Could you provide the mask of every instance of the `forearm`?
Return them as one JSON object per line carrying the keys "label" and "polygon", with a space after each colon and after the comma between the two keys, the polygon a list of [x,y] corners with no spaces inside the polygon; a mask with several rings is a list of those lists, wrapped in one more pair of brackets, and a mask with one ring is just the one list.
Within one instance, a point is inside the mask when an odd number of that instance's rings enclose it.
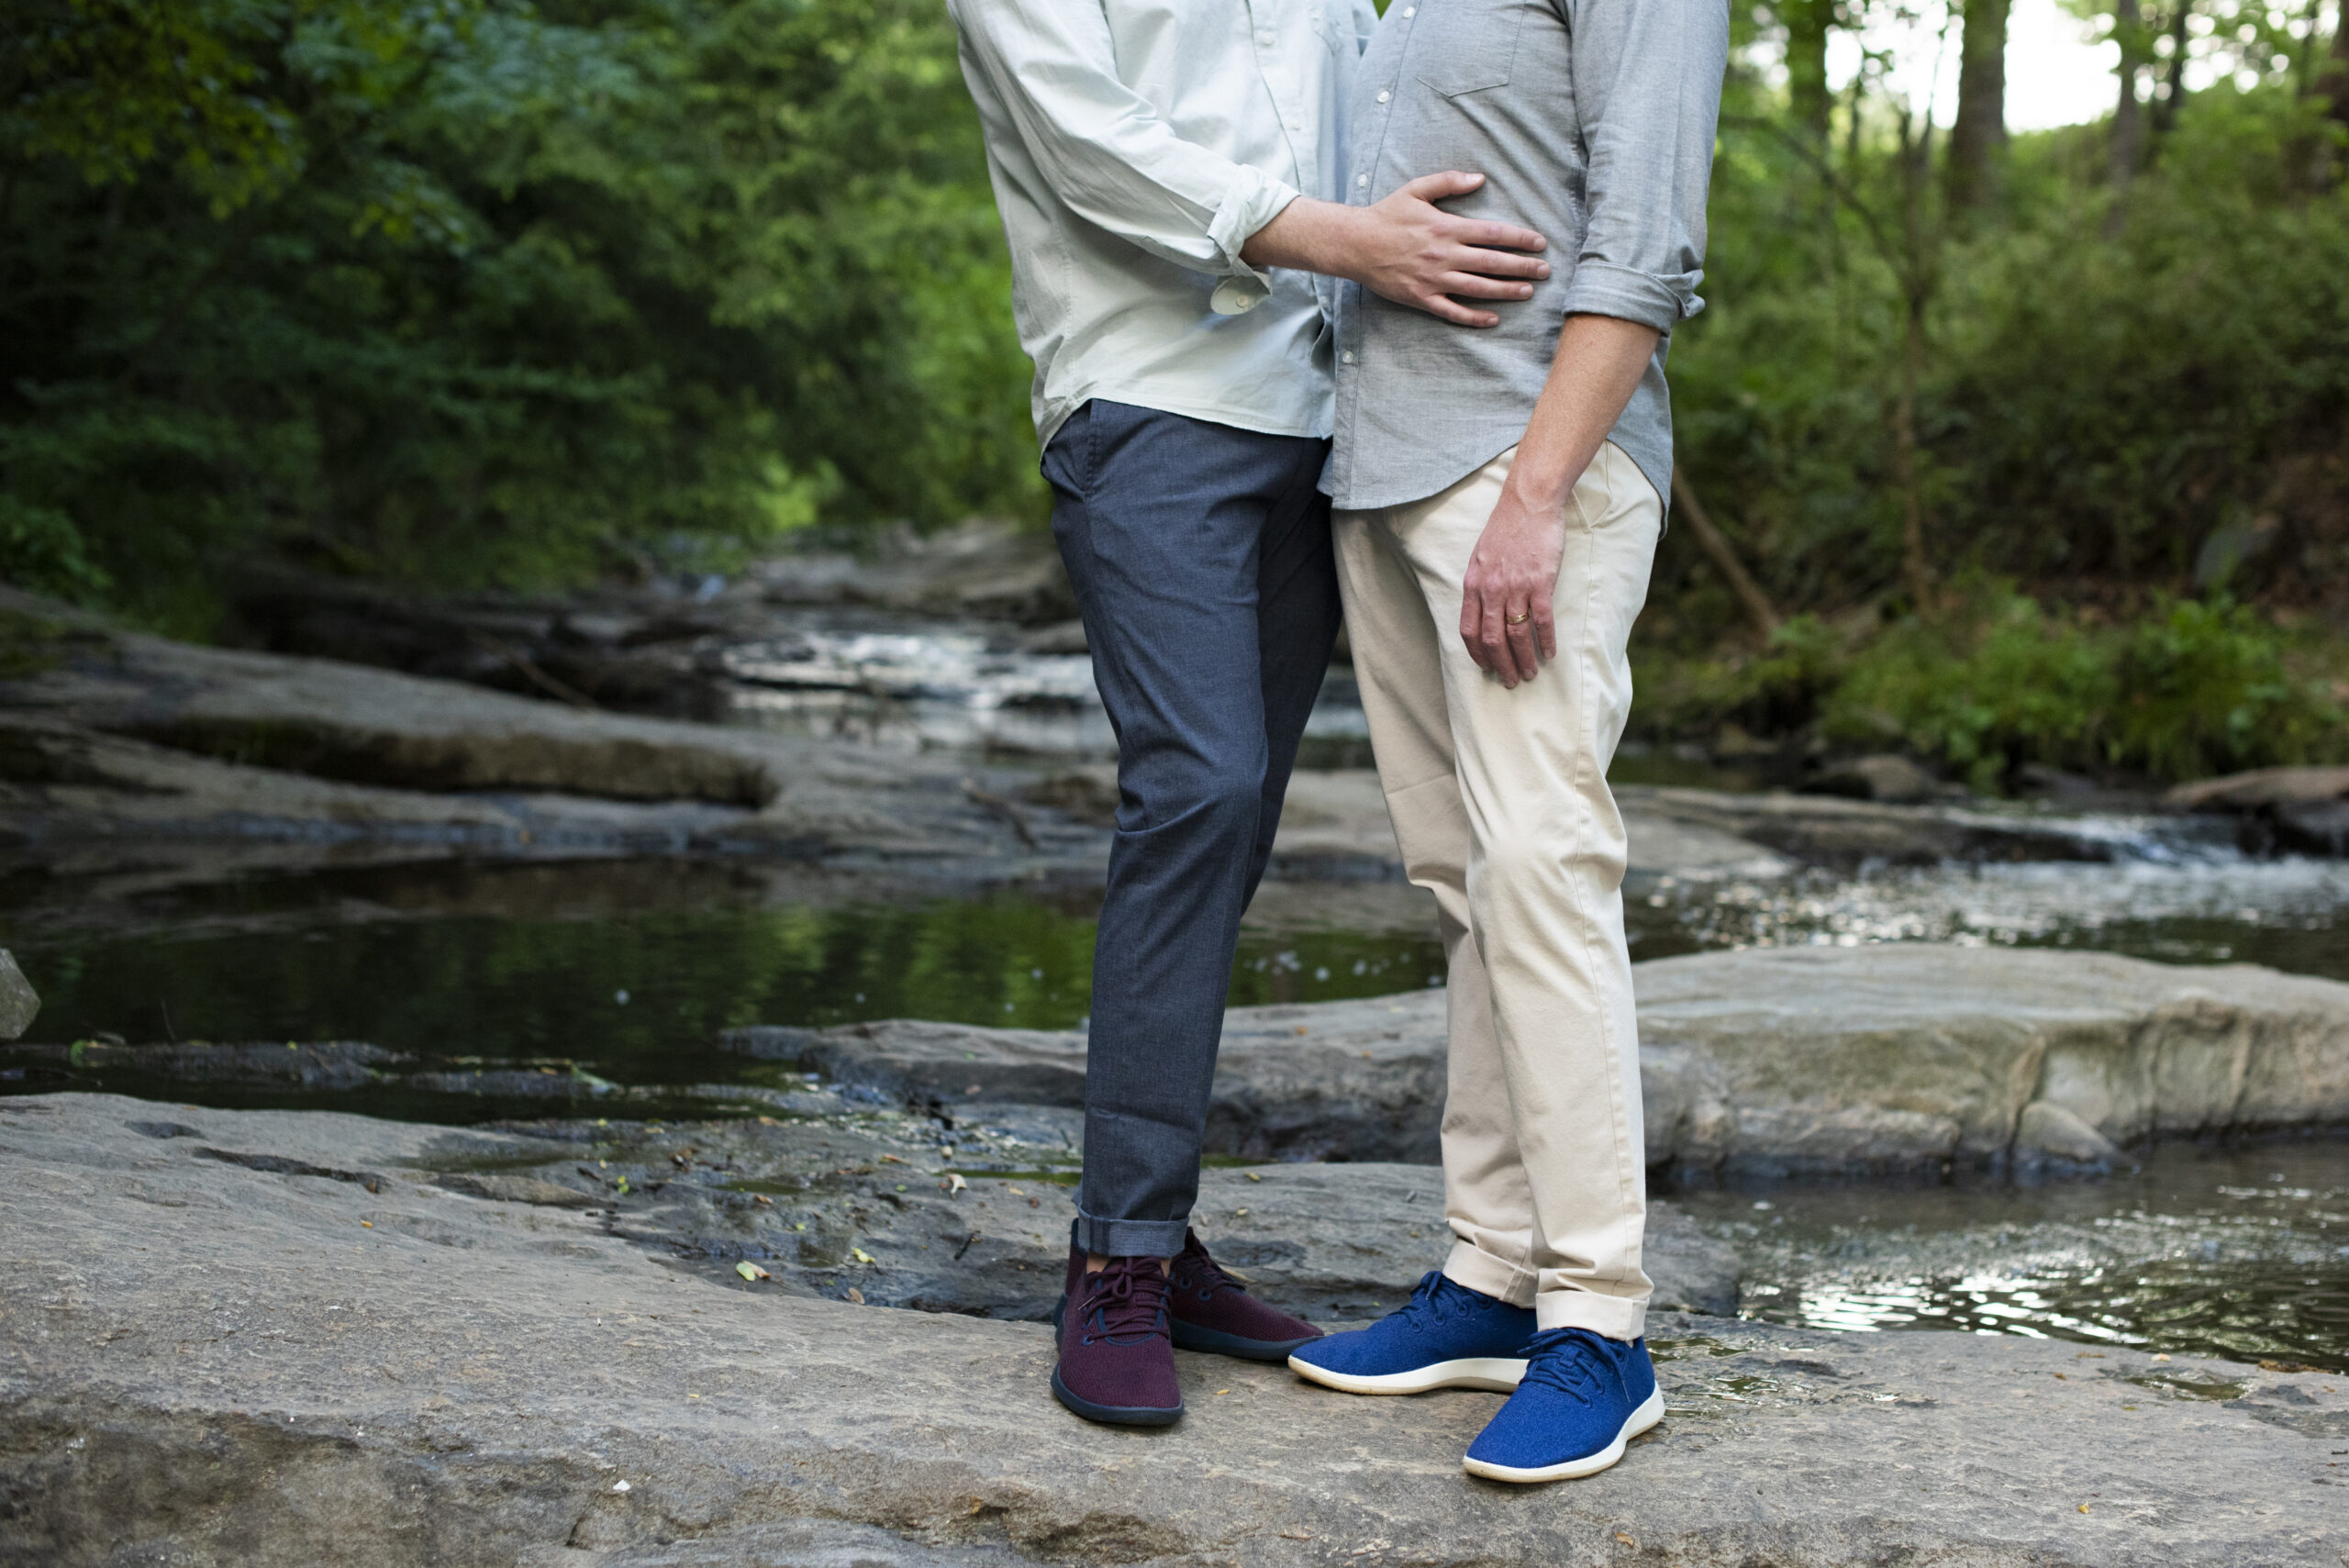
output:
{"label": "forearm", "polygon": [[1650,326],[1609,316],[1579,314],[1566,317],[1545,384],[1512,464],[1505,490],[1534,515],[1553,518],[1563,516],[1567,497],[1622,413],[1653,354],[1660,334]]}
{"label": "forearm", "polygon": [[1364,251],[1365,241],[1364,228],[1370,217],[1369,210],[1299,196],[1249,239],[1240,250],[1243,261],[1259,269],[1280,267],[1351,278],[1353,259]]}

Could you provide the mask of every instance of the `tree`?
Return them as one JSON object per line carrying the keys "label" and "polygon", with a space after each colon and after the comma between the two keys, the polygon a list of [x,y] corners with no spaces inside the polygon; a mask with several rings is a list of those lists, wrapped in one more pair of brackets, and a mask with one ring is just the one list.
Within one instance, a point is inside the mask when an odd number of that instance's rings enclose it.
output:
{"label": "tree", "polygon": [[1996,199],[2008,138],[2004,116],[2006,87],[2005,60],[2011,0],[1964,0],[1956,114],[1949,137],[1946,169],[1947,204],[1954,213],[1972,212]]}
{"label": "tree", "polygon": [[1830,133],[1833,104],[1827,73],[1828,39],[1835,21],[1835,0],[1783,0],[1779,12],[1786,34],[1786,56],[1790,105],[1795,125],[1823,148]]}

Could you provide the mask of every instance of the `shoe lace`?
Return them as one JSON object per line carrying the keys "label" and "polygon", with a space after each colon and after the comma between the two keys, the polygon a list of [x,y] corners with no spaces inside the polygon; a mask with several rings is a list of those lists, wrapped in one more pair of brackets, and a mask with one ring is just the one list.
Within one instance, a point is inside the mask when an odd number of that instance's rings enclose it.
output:
{"label": "shoe lace", "polygon": [[1603,1388],[1597,1353],[1586,1341],[1585,1331],[1566,1328],[1540,1332],[1529,1342],[1525,1351],[1529,1363],[1522,1381],[1543,1384],[1585,1405],[1590,1405]]}
{"label": "shoe lace", "polygon": [[1438,1270],[1425,1273],[1414,1288],[1410,1301],[1397,1314],[1415,1331],[1424,1331],[1428,1327],[1443,1325],[1455,1312],[1465,1310],[1475,1303],[1462,1300],[1467,1294]]}
{"label": "shoe lace", "polygon": [[1170,1283],[1155,1257],[1111,1258],[1103,1269],[1088,1277],[1079,1316],[1092,1329],[1087,1339],[1100,1338],[1113,1343],[1128,1343],[1165,1332],[1165,1313]]}
{"label": "shoe lace", "polygon": [[1186,1247],[1174,1262],[1174,1281],[1179,1288],[1197,1291],[1203,1301],[1225,1290],[1246,1293],[1246,1286],[1227,1273],[1213,1259],[1193,1233],[1186,1232]]}

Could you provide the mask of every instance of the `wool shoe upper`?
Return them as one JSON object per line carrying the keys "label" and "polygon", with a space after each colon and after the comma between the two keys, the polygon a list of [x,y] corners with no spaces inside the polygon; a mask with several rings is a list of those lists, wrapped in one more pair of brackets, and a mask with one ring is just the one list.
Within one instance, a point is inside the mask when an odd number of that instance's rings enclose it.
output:
{"label": "wool shoe upper", "polygon": [[1576,1473],[1586,1463],[1597,1469],[1613,1462],[1607,1453],[1662,1413],[1653,1405],[1658,1389],[1643,1340],[1621,1342],[1581,1329],[1557,1329],[1540,1333],[1529,1348],[1529,1365],[1517,1389],[1471,1445],[1466,1455],[1471,1469],[1482,1473],[1507,1471],[1502,1479],[1545,1479]]}
{"label": "wool shoe upper", "polygon": [[1377,1377],[1406,1373],[1438,1363],[1460,1361],[1522,1359],[1537,1330],[1536,1313],[1456,1284],[1438,1271],[1423,1275],[1408,1304],[1367,1329],[1326,1336],[1297,1350],[1291,1359],[1349,1376]]}

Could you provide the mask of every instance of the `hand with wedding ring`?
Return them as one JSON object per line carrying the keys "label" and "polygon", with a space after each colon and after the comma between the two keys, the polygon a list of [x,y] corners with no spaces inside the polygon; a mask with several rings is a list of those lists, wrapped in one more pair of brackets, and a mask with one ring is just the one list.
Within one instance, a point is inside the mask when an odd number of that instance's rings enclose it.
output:
{"label": "hand with wedding ring", "polygon": [[1540,663],[1556,656],[1556,639],[1551,597],[1564,551],[1564,506],[1537,511],[1519,496],[1514,486],[1507,484],[1473,551],[1464,579],[1460,633],[1473,660],[1508,688],[1535,678]]}

